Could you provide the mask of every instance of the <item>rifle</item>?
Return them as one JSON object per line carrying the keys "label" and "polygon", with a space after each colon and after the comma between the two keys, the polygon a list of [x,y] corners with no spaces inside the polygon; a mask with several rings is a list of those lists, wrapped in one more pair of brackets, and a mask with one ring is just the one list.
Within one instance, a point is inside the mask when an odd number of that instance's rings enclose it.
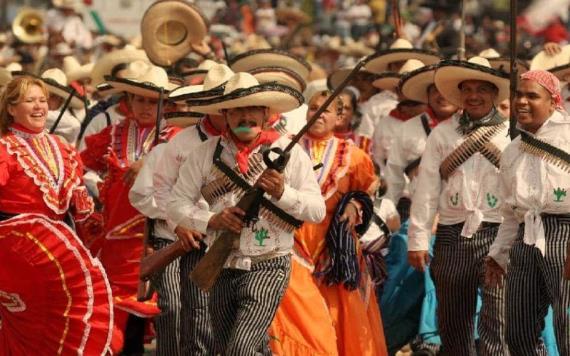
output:
{"label": "rifle", "polygon": [[[208,291],[213,286],[223,267],[228,257],[239,240],[240,235],[225,230],[216,240],[201,259],[190,274],[190,278],[201,290]],[[268,168],[282,172],[286,165],[289,158],[289,153],[315,122],[323,112],[341,92],[356,75],[365,63],[367,59],[361,60],[344,80],[313,115],[307,123],[292,139],[284,150],[277,147],[272,148],[264,152],[263,159]],[[144,258],[141,264],[141,271],[140,278],[146,280],[154,273],[164,268],[175,259],[186,253],[180,241],[176,242]],[[242,209],[246,213],[243,220],[246,225],[256,221],[264,191],[257,187],[253,187],[245,193],[236,206]],[[269,157],[272,152],[278,157],[273,160]]]}
{"label": "rifle", "polygon": [[49,130],[49,134],[54,134],[54,133],[58,126],[60,122],[72,99],[75,94],[75,90],[72,86],[70,93],[65,102],[56,120],[53,125]]}
{"label": "rifle", "polygon": [[[154,220],[147,218],[145,221],[143,240],[143,253],[141,257],[141,261],[146,256],[151,255],[154,251],[152,242],[152,238],[154,229]],[[149,280],[139,280],[137,291],[137,301],[142,302],[146,301],[151,299],[153,294],[154,290]]]}
{"label": "rifle", "polygon": [[517,55],[517,33],[516,26],[517,4],[517,0],[510,0],[510,11],[511,9],[510,18],[510,45],[511,49],[510,58],[510,118],[509,133],[511,140],[514,140],[519,134],[516,128],[517,119],[516,118],[514,107],[518,77],[518,73],[516,61]]}

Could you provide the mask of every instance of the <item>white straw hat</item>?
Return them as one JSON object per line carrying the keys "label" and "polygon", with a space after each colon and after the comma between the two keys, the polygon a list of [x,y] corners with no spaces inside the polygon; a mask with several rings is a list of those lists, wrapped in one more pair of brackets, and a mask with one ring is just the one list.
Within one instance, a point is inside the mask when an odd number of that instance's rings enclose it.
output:
{"label": "white straw hat", "polygon": [[89,63],[82,66],[74,56],[68,56],[63,59],[63,70],[67,77],[68,81],[74,81],[83,79],[90,78],[91,73],[95,63]]}
{"label": "white straw hat", "polygon": [[390,90],[394,91],[398,86],[399,82],[403,75],[418,69],[424,67],[424,63],[415,59],[411,59],[406,61],[399,71],[396,77],[392,72],[391,75],[386,75],[386,74],[379,78],[375,79],[372,83],[374,87],[384,90]]}
{"label": "white straw hat", "polygon": [[162,88],[165,94],[176,88],[169,81],[168,76],[165,70],[161,68],[144,61],[140,60],[129,64],[123,73],[121,78],[108,76],[105,77],[107,83],[117,90],[146,97],[155,98],[159,98],[160,88]]}
{"label": "white straw hat", "polygon": [[192,100],[207,99],[216,96],[222,95],[224,90],[224,85],[235,73],[227,66],[223,64],[215,64],[206,74],[203,84],[186,86],[181,87],[171,92],[168,99],[175,102],[187,100]]}
{"label": "white straw hat", "polygon": [[[49,92],[54,95],[58,96],[66,100],[72,92],[72,88],[69,87],[67,78],[64,72],[57,68],[53,68],[45,71],[41,74],[41,78],[47,86]],[[70,105],[73,108],[78,109],[84,107],[84,98],[75,92],[71,100]]]}
{"label": "white straw hat", "polygon": [[375,73],[382,73],[388,70],[389,63],[405,61],[411,59],[415,59],[420,61],[426,65],[435,64],[439,62],[442,58],[436,52],[412,48],[414,46],[407,40],[399,38],[391,45],[389,49],[380,51],[367,57],[365,67],[369,71]]}

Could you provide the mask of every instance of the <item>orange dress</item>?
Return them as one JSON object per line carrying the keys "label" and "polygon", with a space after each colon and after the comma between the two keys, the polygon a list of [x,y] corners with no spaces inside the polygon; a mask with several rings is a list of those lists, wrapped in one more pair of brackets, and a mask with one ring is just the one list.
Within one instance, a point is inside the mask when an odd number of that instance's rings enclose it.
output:
{"label": "orange dress", "polygon": [[326,202],[327,215],[320,224],[306,223],[296,232],[294,252],[290,282],[270,329],[273,352],[278,355],[387,355],[380,313],[377,303],[372,282],[367,274],[361,251],[358,246],[362,274],[360,287],[352,292],[341,285],[327,286],[313,276],[313,268],[326,252],[325,237],[339,202],[343,195],[351,191],[370,191],[376,182],[372,162],[364,152],[346,140],[333,137],[325,140],[303,138],[302,143],[315,165],[322,163],[322,167],[315,172]]}

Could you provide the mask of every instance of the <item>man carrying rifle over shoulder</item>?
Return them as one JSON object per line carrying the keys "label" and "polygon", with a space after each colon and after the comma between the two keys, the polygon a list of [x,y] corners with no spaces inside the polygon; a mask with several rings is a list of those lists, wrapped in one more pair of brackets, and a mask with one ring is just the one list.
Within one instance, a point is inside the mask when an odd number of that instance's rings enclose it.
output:
{"label": "man carrying rifle over shoulder", "polygon": [[[210,296],[210,309],[214,334],[218,340],[216,352],[225,355],[244,355],[269,354],[267,331],[289,280],[291,252],[293,245],[293,231],[305,221],[318,222],[325,217],[325,205],[313,173],[311,161],[298,145],[290,150],[290,159],[283,172],[268,168],[261,157],[265,150],[286,147],[290,141],[266,126],[270,114],[290,111],[302,104],[302,95],[291,88],[273,83],[260,85],[254,77],[247,73],[238,73],[228,80],[223,96],[191,105],[194,111],[208,113],[222,113],[227,122],[227,132],[219,139],[208,140],[195,148],[182,166],[167,209],[168,221],[172,228],[180,226],[207,234],[206,242],[210,245],[226,230],[240,236],[224,264],[224,268],[212,288]],[[235,206],[246,191],[254,186],[266,192],[259,201],[259,219],[244,225],[245,211]]]}

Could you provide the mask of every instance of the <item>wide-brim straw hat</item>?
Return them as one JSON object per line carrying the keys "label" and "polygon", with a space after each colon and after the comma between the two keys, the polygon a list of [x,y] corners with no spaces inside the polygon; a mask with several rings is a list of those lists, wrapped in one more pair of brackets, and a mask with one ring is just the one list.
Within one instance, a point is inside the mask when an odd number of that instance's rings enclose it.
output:
{"label": "wide-brim straw hat", "polygon": [[356,57],[358,58],[371,55],[375,52],[373,48],[367,46],[364,42],[360,41],[355,41],[345,44],[344,46],[340,46],[338,49],[339,52],[346,55]]}
{"label": "wide-brim straw hat", "polygon": [[95,64],[91,73],[92,85],[97,86],[105,81],[105,76],[111,75],[111,71],[118,65],[123,63],[127,64],[132,62],[141,60],[145,61],[149,61],[149,60],[144,50],[139,50],[132,46],[128,45],[122,49],[113,51],[100,58]]}
{"label": "wide-brim straw hat", "polygon": [[[492,68],[505,71],[505,72],[510,73],[511,70],[510,57],[504,57],[499,54],[494,48],[488,48],[480,52],[478,56],[488,59],[489,62]],[[519,75],[529,70],[529,68],[527,64],[521,60],[517,60],[515,61],[517,69],[517,72]]]}
{"label": "wide-brim straw hat", "polygon": [[150,60],[157,65],[166,66],[171,65],[188,54],[192,50],[191,45],[200,43],[206,36],[208,32],[209,23],[198,7],[187,1],[181,0],[159,0],[151,5],[146,11],[141,22],[142,46],[147,53]]}
{"label": "wide-brim straw hat", "polygon": [[387,71],[390,63],[405,61],[411,59],[415,59],[420,61],[426,65],[436,64],[441,60],[441,56],[435,52],[426,50],[415,49],[409,41],[400,38],[391,45],[389,49],[377,52],[367,57],[365,66],[366,70],[375,73],[381,73]]}
{"label": "wide-brim straw hat", "polygon": [[259,67],[248,72],[251,74],[262,84],[274,82],[290,87],[302,93],[306,87],[306,82],[298,74],[293,71],[283,67]]}
{"label": "wide-brim straw hat", "polygon": [[235,73],[227,66],[223,64],[215,64],[208,72],[205,77],[203,84],[184,86],[176,89],[169,94],[169,100],[175,102],[190,100],[201,100],[211,98],[211,97],[223,95],[224,87],[227,82]]}
{"label": "wide-brim straw hat", "polygon": [[459,86],[461,82],[469,80],[477,80],[489,82],[495,85],[498,89],[498,94],[495,100],[496,105],[509,97],[510,91],[510,81],[507,73],[492,68],[487,59],[480,57],[473,57],[467,61],[447,60],[441,62],[435,74],[434,78],[436,86],[440,93],[451,103],[462,108],[461,92]]}
{"label": "wide-brim straw hat", "polygon": [[547,54],[544,50],[535,55],[531,62],[530,67],[531,70],[549,70],[558,67],[563,66],[570,63],[570,44],[562,47],[560,52],[552,56]]}
{"label": "wide-brim straw hat", "polygon": [[0,87],[7,85],[12,79],[12,72],[2,67],[0,67]]}
{"label": "wide-brim straw hat", "polygon": [[101,97],[105,98],[111,95],[121,93],[123,92],[119,90],[107,83],[103,83],[96,86],[96,90]]}
{"label": "wide-brim straw hat", "polygon": [[57,68],[53,68],[47,70],[42,73],[40,77],[47,87],[50,94],[58,96],[66,100],[72,92],[73,96],[70,102],[70,106],[75,109],[79,109],[83,107],[85,98],[72,90],[72,88],[68,86],[68,81],[66,76],[64,72]]}
{"label": "wide-brim straw hat", "polygon": [[382,73],[378,78],[373,81],[372,85],[379,89],[396,91],[403,75],[416,70],[420,68],[424,67],[423,62],[415,59],[408,59],[404,64],[395,76],[394,73],[386,72]]}
{"label": "wide-brim straw hat", "polygon": [[164,113],[164,117],[170,125],[183,128],[197,124],[204,116],[204,114],[200,113],[193,112],[174,112]]}
{"label": "wide-brim straw hat", "polygon": [[129,64],[126,70],[122,73],[123,77],[106,76],[105,78],[107,83],[112,86],[115,90],[150,98],[159,98],[161,87],[165,98],[169,91],[174,90],[175,86],[169,82],[168,75],[164,69],[153,65],[143,61],[136,61]]}
{"label": "wide-brim straw hat", "polygon": [[91,73],[95,63],[88,63],[82,66],[74,56],[68,56],[63,59],[63,70],[67,77],[68,81],[74,81],[83,79],[90,78]]}
{"label": "wide-brim straw hat", "polygon": [[[332,90],[338,87],[351,73],[355,66],[347,66],[349,67],[344,67],[334,70],[327,78],[327,86]],[[379,77],[375,74],[368,71],[362,66],[357,75],[353,80],[360,76],[365,75],[370,77],[372,81]]]}
{"label": "wide-brim straw hat", "polygon": [[236,56],[231,59],[229,64],[234,72],[248,72],[256,68],[263,67],[285,67],[295,72],[305,81],[311,70],[310,64],[302,58],[286,51],[273,49],[258,49],[246,52]]}
{"label": "wide-brim straw hat", "polygon": [[399,84],[400,91],[405,98],[417,102],[428,103],[428,96],[427,91],[430,85],[434,85],[434,74],[439,65],[435,64],[419,68],[402,76],[402,78]]}
{"label": "wide-brim straw hat", "polygon": [[224,95],[207,100],[196,102],[187,102],[192,111],[208,114],[220,114],[222,110],[227,109],[255,106],[268,107],[272,113],[285,113],[293,110],[299,107],[304,102],[302,94],[296,90],[284,85],[274,83],[260,84],[254,76],[248,73],[242,72],[234,74],[225,86]]}
{"label": "wide-brim straw hat", "polygon": [[570,63],[565,65],[559,66],[549,69],[549,71],[553,74],[561,81],[565,82],[569,82],[570,80]]}
{"label": "wide-brim straw hat", "polygon": [[207,74],[210,69],[219,64],[211,59],[206,59],[199,64],[197,68],[191,69],[180,74],[185,78],[187,83],[191,83],[198,80],[203,79]]}

